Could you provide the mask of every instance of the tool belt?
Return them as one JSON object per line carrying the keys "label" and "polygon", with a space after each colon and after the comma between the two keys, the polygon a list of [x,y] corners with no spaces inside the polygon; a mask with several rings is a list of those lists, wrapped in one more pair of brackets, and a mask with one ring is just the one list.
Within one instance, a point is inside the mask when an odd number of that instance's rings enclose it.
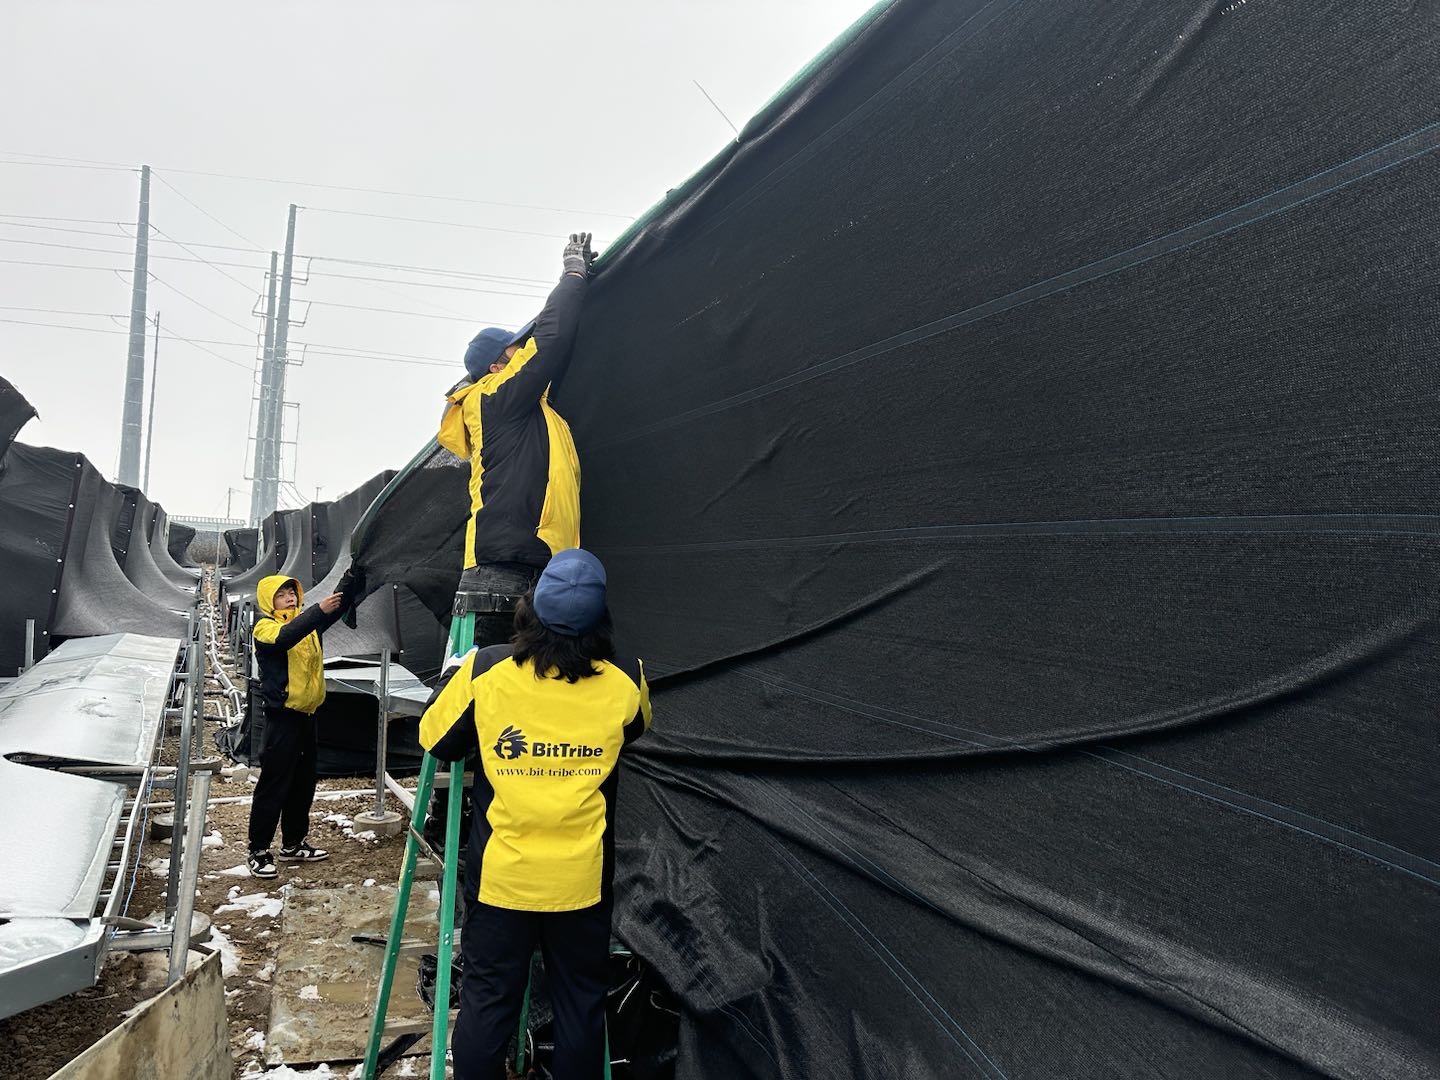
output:
{"label": "tool belt", "polygon": [[514,613],[523,594],[501,594],[484,592],[461,591],[455,593],[452,611],[452,615],[458,617],[469,613],[480,614],[497,614]]}

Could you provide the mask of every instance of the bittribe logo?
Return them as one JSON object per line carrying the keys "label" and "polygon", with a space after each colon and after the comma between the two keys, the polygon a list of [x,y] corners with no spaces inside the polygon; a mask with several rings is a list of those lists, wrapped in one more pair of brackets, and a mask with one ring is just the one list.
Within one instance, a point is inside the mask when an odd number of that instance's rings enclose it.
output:
{"label": "bittribe logo", "polygon": [[527,749],[527,743],[524,734],[513,726],[507,726],[497,739],[494,749],[497,756],[505,760],[513,760],[525,753]]}
{"label": "bittribe logo", "polygon": [[507,726],[500,734],[493,746],[496,756],[503,760],[514,760],[526,754],[536,757],[553,758],[579,758],[598,757],[604,754],[604,747],[564,742],[552,742],[536,741],[531,745],[524,732],[513,726]]}

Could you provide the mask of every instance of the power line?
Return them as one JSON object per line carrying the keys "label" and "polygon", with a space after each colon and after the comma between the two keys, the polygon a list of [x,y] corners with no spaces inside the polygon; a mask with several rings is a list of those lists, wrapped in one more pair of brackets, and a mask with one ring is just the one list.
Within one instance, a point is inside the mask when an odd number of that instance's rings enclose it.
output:
{"label": "power line", "polygon": [[512,229],[503,227],[454,222],[432,219],[423,219],[361,211],[306,206],[306,211],[314,213],[325,213],[394,221],[415,224],[424,224],[437,225],[454,228],[463,228],[475,230],[546,239],[561,240],[565,238],[563,234]]}
{"label": "power line", "polygon": [[[635,220],[634,216],[610,212],[476,199],[463,197],[323,183],[166,167],[165,171],[170,173],[321,189],[384,195],[388,196],[491,206],[512,209],[523,209],[562,213],[579,216],[612,217],[630,221]],[[28,154],[16,151],[0,151],[16,157],[42,158],[55,161],[130,170],[135,168],[118,163],[45,155]]]}
{"label": "power line", "polygon": [[152,169],[152,174],[164,185],[199,212],[232,234],[252,245],[255,251],[264,251],[263,246],[233,228],[197,204],[157,172]]}
{"label": "power line", "polygon": [[341,264],[430,274],[434,275],[487,280],[511,284],[532,284],[548,288],[554,284],[552,279],[518,277],[506,275],[491,274],[479,271],[465,271],[446,268],[420,266],[394,263],[342,258],[314,255],[305,255],[313,262],[330,262]]}
{"label": "power line", "polygon": [[[128,256],[132,252],[121,250],[96,248],[88,246],[65,244],[49,241],[27,240],[0,236],[0,243],[7,243],[115,255]],[[206,263],[213,266],[226,266],[257,271],[266,269],[264,267],[241,263],[212,261],[193,255],[189,257],[159,253],[151,253],[148,258],[195,263]],[[134,239],[132,237],[116,236],[116,238]],[[180,243],[172,240],[171,243]]]}
{"label": "power line", "polygon": [[0,212],[0,218],[26,220],[49,221],[56,221],[73,223],[104,224],[118,225],[124,223],[106,219],[96,219],[61,217],[45,215],[29,215]]}
{"label": "power line", "polygon": [[379,314],[397,315],[422,318],[465,322],[475,324],[493,320],[484,320],[462,315],[443,315],[394,309],[377,308],[364,305],[357,305],[319,300],[308,300],[309,304],[314,305],[352,310],[373,312]]}
{"label": "power line", "polygon": [[[47,231],[112,238],[122,238],[133,241],[135,236],[129,232],[109,232],[68,228],[59,226],[32,224],[20,221],[0,220],[1,227],[29,228]],[[248,253],[263,253],[260,249],[207,243],[195,241],[180,241],[161,234],[166,238],[158,242],[175,244],[183,247],[190,246],[225,251]],[[46,220],[80,221],[96,224],[109,224],[121,229],[133,228],[129,222],[105,221],[97,219],[75,219],[51,218]],[[152,224],[151,231],[162,232]],[[0,213],[0,219],[8,216]],[[19,215],[8,215],[14,217]]]}
{"label": "power line", "polygon": [[150,279],[164,286],[178,295],[227,323],[248,333],[254,331],[254,327],[248,327],[226,316],[184,292],[170,283],[151,273]]}
{"label": "power line", "polygon": [[43,161],[23,161],[6,158],[0,160],[0,164],[77,169],[101,171],[121,171],[132,172],[136,171],[134,166],[62,163]]}
{"label": "power line", "polygon": [[49,262],[26,260],[0,259],[0,264],[20,265],[41,267],[75,269],[112,272],[119,274],[129,274],[133,271],[129,268],[117,268],[79,264],[64,264]]}
{"label": "power line", "polygon": [[249,293],[254,294],[256,290],[252,284],[247,284],[223,269],[216,263],[204,258],[185,244],[171,237],[157,226],[151,224],[150,228],[172,243],[193,255],[200,261],[231,281],[239,285]]}
{"label": "power line", "polygon": [[[0,318],[0,323],[36,327],[42,327],[111,335],[130,335],[128,330],[87,327],[68,324]],[[203,347],[198,341],[174,333],[167,330],[162,332],[162,337],[177,340],[193,346],[231,365],[247,371],[253,371],[251,367],[230,359]]]}
{"label": "power line", "polygon": [[57,309],[4,305],[0,305],[0,310],[34,313],[60,314],[74,316],[99,317],[115,319],[129,317],[123,313],[110,313],[77,311],[66,309]]}
{"label": "power line", "polygon": [[508,292],[503,290],[478,288],[456,285],[398,279],[380,278],[312,270],[312,280],[316,277],[399,285],[406,286],[502,296],[510,296],[528,299],[540,299],[543,294],[515,292]]}

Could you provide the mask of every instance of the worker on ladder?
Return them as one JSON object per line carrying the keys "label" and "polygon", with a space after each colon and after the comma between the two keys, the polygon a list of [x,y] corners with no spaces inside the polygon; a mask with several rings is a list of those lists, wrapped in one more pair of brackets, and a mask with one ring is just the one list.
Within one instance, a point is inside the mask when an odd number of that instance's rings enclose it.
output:
{"label": "worker on ladder", "polygon": [[619,757],[623,749],[649,729],[651,717],[648,689],[640,660],[615,660],[604,567],[584,549],[556,553],[514,615],[514,642],[473,650],[437,694],[420,721],[419,741],[437,760],[454,761],[480,753],[472,793],[476,801],[464,876],[463,973],[458,1017],[451,1044],[456,1080],[504,1080],[506,1051],[520,1016],[533,950],[541,948],[555,1023],[554,1080],[597,1080],[605,1074],[605,1022]]}
{"label": "worker on ladder", "polygon": [[[518,598],[528,591],[554,552],[579,547],[579,460],[568,425],[548,400],[549,389],[568,365],[594,256],[589,233],[572,234],[562,253],[562,276],[535,320],[518,333],[492,327],[481,331],[470,343],[465,356],[466,378],[449,391],[436,440],[470,465],[470,514],[466,529],[464,567],[453,609],[452,643],[461,642],[458,652],[508,641]],[[434,847],[443,842],[446,802],[436,793],[425,832]],[[454,633],[462,625],[473,626],[473,637]]]}

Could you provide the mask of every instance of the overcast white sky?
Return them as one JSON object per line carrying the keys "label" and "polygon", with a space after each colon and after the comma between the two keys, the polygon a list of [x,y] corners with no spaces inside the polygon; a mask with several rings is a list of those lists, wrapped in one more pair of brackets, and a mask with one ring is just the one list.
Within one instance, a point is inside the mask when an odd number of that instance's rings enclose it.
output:
{"label": "overcast white sky", "polygon": [[[40,410],[21,441],[80,450],[113,479],[118,457],[139,165],[152,165],[149,313],[161,313],[159,393],[149,491],[174,514],[215,515],[247,515],[253,368],[268,251],[283,248],[286,206],[299,203],[296,252],[311,256],[308,284],[297,286],[292,342],[310,345],[304,363],[289,370],[287,398],[299,404],[294,481],[305,499],[335,497],[382,469],[401,466],[429,436],[469,337],[483,325],[518,325],[533,315],[558,270],[565,234],[588,228],[601,248],[734,136],[694,84],[698,80],[739,128],[789,78],[869,7],[873,0],[528,0],[524,3],[249,3],[242,5],[11,1],[0,41],[0,324],[0,369]],[[339,190],[307,184],[450,196],[450,200]],[[359,351],[444,361],[438,366],[353,355]]]}

